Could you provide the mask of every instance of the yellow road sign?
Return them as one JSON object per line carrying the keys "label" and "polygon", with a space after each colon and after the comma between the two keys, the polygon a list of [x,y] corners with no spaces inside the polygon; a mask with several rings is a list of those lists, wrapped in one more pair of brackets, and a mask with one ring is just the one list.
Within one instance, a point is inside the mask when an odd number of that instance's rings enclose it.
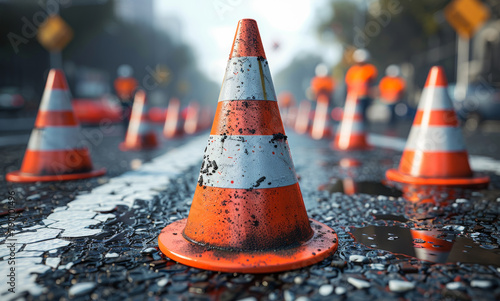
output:
{"label": "yellow road sign", "polygon": [[40,26],[38,29],[37,39],[43,47],[50,51],[60,51],[65,48],[68,43],[72,40],[73,36],[73,30],[60,16],[56,15],[52,15],[47,18]]}
{"label": "yellow road sign", "polygon": [[445,17],[448,22],[455,30],[459,35],[465,38],[471,38],[484,22],[489,19],[490,15],[489,9],[479,0],[454,0],[444,8],[444,13]]}

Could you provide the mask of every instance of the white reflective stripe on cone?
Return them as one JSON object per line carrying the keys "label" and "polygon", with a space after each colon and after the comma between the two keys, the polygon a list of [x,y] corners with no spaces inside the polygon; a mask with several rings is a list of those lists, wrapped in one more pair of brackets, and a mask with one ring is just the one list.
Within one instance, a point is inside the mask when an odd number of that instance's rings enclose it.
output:
{"label": "white reflective stripe on cone", "polygon": [[210,135],[200,174],[202,185],[221,188],[252,189],[273,188],[291,185],[298,182],[295,172],[289,149],[288,143],[282,139],[274,140],[272,135],[238,136],[228,136]]}
{"label": "white reflective stripe on cone", "polygon": [[46,89],[43,94],[39,110],[42,111],[72,111],[73,109],[71,103],[71,95],[68,90],[54,89]]}
{"label": "white reflective stripe on cone", "polygon": [[322,102],[318,102],[316,106],[316,111],[315,115],[311,132],[311,136],[315,139],[320,139],[323,135],[324,129],[329,128],[328,121],[328,103]]}
{"label": "white reflective stripe on cone", "polygon": [[413,126],[410,132],[405,150],[418,150],[431,152],[448,151],[450,152],[455,151],[461,151],[465,150],[465,145],[462,133],[460,127],[436,126],[421,126],[413,125]]}
{"label": "white reflective stripe on cone", "polygon": [[352,114],[353,111],[355,115],[362,115],[362,110],[361,101],[358,99],[354,100],[352,99],[347,99],[344,108],[343,114],[346,114],[346,112],[350,112]]}
{"label": "white reflective stripe on cone", "polygon": [[136,119],[141,116],[147,115],[148,113],[148,106],[143,103],[138,101],[139,102],[134,102],[133,107],[132,105],[131,120]]}
{"label": "white reflective stripe on cone", "polygon": [[28,145],[28,149],[38,151],[45,151],[68,150],[84,147],[86,145],[80,135],[80,126],[66,126],[64,127],[53,127],[37,128],[33,129]]}
{"label": "white reflective stripe on cone", "polygon": [[454,109],[452,102],[450,98],[446,87],[439,87],[431,86],[423,89],[421,97],[418,108],[418,110],[443,110]]}
{"label": "white reflective stripe on cone", "polygon": [[276,97],[272,80],[267,61],[266,59],[260,59],[256,57],[237,57],[229,60],[227,66],[221,89],[219,96],[219,101],[240,100],[271,100],[276,101]]}

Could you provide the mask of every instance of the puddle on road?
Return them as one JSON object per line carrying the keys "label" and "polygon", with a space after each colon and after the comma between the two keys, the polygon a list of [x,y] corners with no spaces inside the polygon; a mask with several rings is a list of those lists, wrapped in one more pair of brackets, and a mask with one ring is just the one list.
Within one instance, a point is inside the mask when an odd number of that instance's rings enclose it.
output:
{"label": "puddle on road", "polygon": [[[482,247],[471,239],[464,237],[458,237],[451,231],[446,232],[423,230],[418,230],[393,226],[369,226],[361,228],[351,228],[350,230],[356,241],[372,248],[386,250],[395,254],[401,254],[436,263],[448,263],[457,262],[500,266],[500,249],[487,249]],[[446,235],[446,240],[437,237],[441,237]]]}
{"label": "puddle on road", "polygon": [[355,181],[351,178],[347,178],[341,179],[334,178],[328,183],[319,186],[318,190],[324,191],[328,191],[331,193],[339,192],[351,195],[356,193],[360,193],[374,195],[382,195],[386,196],[399,197],[403,195],[401,191],[393,187],[386,186],[380,182],[370,181]]}

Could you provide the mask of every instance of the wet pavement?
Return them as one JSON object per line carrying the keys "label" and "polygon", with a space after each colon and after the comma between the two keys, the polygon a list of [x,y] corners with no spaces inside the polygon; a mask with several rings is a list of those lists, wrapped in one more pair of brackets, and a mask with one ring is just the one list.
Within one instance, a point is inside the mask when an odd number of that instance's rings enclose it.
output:
{"label": "wet pavement", "polygon": [[[474,155],[472,164],[491,176],[492,183],[486,191],[445,191],[430,187],[423,192],[388,185],[384,180],[385,170],[397,166],[401,153],[393,143],[386,149],[376,148],[367,152],[335,152],[329,148],[330,141],[315,141],[287,130],[288,139],[309,217],[324,223],[334,229],[339,237],[339,249],[334,255],[313,266],[292,271],[261,275],[221,273],[201,270],[178,264],[162,255],[157,249],[157,237],[162,228],[171,222],[187,217],[196,184],[208,133],[164,143],[162,149],[147,153],[124,153],[117,150],[122,134],[118,130],[105,133],[92,151],[95,166],[109,169],[106,177],[62,183],[22,184],[6,184],[2,178],[0,189],[2,196],[0,219],[4,239],[7,231],[13,231],[15,239],[15,293],[8,292],[9,284],[0,283],[0,299],[56,300],[63,299],[86,300],[145,300],[366,300],[373,299],[396,300],[402,299],[421,300],[451,299],[466,300],[500,300],[500,179],[496,152],[498,145],[482,147],[476,142],[469,150]],[[25,145],[11,145],[0,148],[2,174],[20,167]],[[0,242],[0,271],[8,274],[10,252],[6,241]],[[14,192],[16,214],[9,215],[8,194]],[[346,167],[346,159],[358,161],[357,166]],[[468,136],[467,141],[480,139],[475,136]]]}

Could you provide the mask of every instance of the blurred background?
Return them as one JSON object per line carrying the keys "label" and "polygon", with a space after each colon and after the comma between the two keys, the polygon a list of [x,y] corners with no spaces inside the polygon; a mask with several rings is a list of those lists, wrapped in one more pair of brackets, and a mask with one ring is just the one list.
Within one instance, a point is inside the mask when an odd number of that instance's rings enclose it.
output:
{"label": "blurred background", "polygon": [[[391,118],[385,102],[379,100],[378,83],[387,74],[383,71],[390,65],[397,67],[397,75],[405,81],[404,94],[398,97],[395,112],[399,120],[411,119],[430,67],[434,65],[443,65],[450,84],[450,92],[460,117],[468,130],[497,131],[500,118],[500,5],[496,0],[449,1],[445,0],[319,0],[315,1],[213,0],[206,1],[128,0],[0,0],[0,133],[31,129],[36,115],[48,72],[53,66],[65,70],[73,97],[73,104],[82,123],[97,123],[103,118],[119,119],[122,101],[130,96],[126,89],[145,88],[159,123],[163,121],[170,98],[178,98],[184,108],[192,100],[214,109],[237,22],[240,18],[252,18],[257,20],[270,66],[277,94],[288,93],[289,102],[314,101],[316,96],[310,85],[319,63],[326,67],[326,74],[335,84],[332,94],[331,109],[342,107],[346,97],[345,74],[355,62],[353,55],[356,49],[365,49],[369,56],[368,60],[378,71],[373,81],[372,101],[368,110],[368,120],[387,124]],[[127,82],[116,82],[119,77],[134,80]]]}

